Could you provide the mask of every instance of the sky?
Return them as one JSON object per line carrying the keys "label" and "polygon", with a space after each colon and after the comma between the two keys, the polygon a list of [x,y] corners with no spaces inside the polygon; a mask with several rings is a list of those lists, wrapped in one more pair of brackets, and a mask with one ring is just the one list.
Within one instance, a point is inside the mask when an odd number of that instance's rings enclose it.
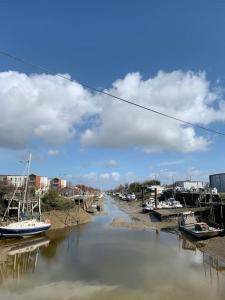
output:
{"label": "sky", "polygon": [[[32,172],[43,176],[64,178],[73,183],[84,183],[94,187],[108,189],[126,183],[158,178],[162,183],[188,179],[208,181],[209,174],[225,172],[225,160],[224,156],[225,136],[202,130],[195,126],[201,126],[225,133],[225,1],[209,1],[205,0],[193,1],[158,1],[132,0],[56,1],[0,0],[0,51],[4,51],[42,68],[38,68],[12,59],[0,53],[0,174],[22,174],[24,165],[20,163],[30,151],[32,155]],[[187,125],[122,102],[87,88],[86,85],[103,91],[186,121],[195,125]]]}

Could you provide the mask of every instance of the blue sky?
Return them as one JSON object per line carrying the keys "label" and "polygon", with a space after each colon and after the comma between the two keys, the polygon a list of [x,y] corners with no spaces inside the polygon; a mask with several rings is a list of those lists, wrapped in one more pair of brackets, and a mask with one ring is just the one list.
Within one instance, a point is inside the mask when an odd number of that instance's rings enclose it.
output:
{"label": "blue sky", "polygon": [[85,83],[95,88],[101,88],[120,96],[181,118],[197,125],[201,125],[225,132],[225,109],[224,98],[225,76],[225,2],[220,1],[50,1],[0,1],[0,49],[51,70],[52,76],[47,76],[40,71],[0,55],[0,110],[2,114],[0,121],[0,173],[21,173],[22,166],[18,162],[30,150],[33,154],[32,170],[40,175],[65,177],[70,181],[105,187],[115,186],[121,183],[158,177],[163,182],[187,178],[207,180],[209,173],[224,172],[224,153],[225,137],[211,134],[195,128],[184,127],[180,124],[128,106],[110,98],[100,96],[83,88],[77,83],[65,82],[53,74],[67,74],[72,80]]}

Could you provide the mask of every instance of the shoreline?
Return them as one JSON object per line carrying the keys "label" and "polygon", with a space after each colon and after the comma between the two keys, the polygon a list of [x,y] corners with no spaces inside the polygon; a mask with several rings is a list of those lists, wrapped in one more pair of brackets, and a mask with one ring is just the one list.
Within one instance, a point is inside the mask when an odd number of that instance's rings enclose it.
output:
{"label": "shoreline", "polygon": [[[72,208],[65,211],[66,210],[54,210],[42,212],[43,220],[49,220],[51,224],[51,226],[48,231],[41,235],[48,237],[55,233],[55,232],[63,230],[70,229],[77,226],[88,223],[92,221],[92,216],[81,208],[77,206],[76,206]],[[4,237],[0,239],[0,245],[4,245],[16,241],[21,241],[20,239],[16,238],[4,238]],[[37,236],[30,236],[32,237],[27,237],[30,238],[35,237]]]}
{"label": "shoreline", "polygon": [[52,210],[47,212],[43,212],[42,214],[44,219],[46,220],[46,219],[50,220],[51,224],[51,226],[48,232],[55,230],[60,229],[77,226],[83,224],[90,222],[91,222],[92,218],[92,216],[81,208],[77,206],[71,209],[65,210],[67,211],[61,210]]}
{"label": "shoreline", "polygon": [[[158,231],[163,230],[177,234],[179,234],[179,232],[176,221],[171,220],[169,221],[160,221],[154,216],[148,213],[145,214],[141,212],[142,209],[139,202],[135,201],[136,202],[126,202],[121,200],[113,199],[118,207],[129,215],[131,219],[131,222],[127,222],[126,220],[117,218],[113,219],[111,226],[114,227],[121,227],[133,229],[154,230]],[[185,235],[180,235],[189,241],[194,247],[202,252],[207,254],[224,262],[225,262],[225,236],[219,236],[208,239],[202,240],[196,240],[192,239]]]}

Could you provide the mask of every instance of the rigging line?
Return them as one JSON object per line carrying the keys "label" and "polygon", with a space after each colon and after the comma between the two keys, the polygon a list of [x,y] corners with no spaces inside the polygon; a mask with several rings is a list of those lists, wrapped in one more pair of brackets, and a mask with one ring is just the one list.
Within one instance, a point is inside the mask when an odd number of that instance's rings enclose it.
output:
{"label": "rigging line", "polygon": [[[79,81],[75,81],[84,87],[88,89],[107,96],[126,103],[137,107],[151,112],[182,123],[194,127],[216,134],[220,135],[225,136],[225,133],[206,127],[186,121],[181,119],[162,112],[158,111],[146,106],[137,103],[117,96],[90,86],[86,84]],[[23,64],[50,74],[64,79],[71,82],[75,82],[72,79],[60,74],[55,74],[44,67],[35,64],[25,60],[10,53],[2,50],[0,48],[0,55],[2,55],[9,58],[19,62]]]}

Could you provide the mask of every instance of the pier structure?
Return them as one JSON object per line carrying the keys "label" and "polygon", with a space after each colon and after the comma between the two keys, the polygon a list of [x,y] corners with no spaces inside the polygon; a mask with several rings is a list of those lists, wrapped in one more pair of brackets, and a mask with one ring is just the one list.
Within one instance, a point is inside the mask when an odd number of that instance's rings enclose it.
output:
{"label": "pier structure", "polygon": [[156,210],[155,213],[160,220],[165,219],[176,218],[179,213],[185,211],[189,210],[193,211],[197,214],[199,214],[201,218],[213,224],[217,224],[224,228],[225,226],[225,203],[219,194],[212,193],[211,191],[204,191],[182,192],[178,191],[176,192],[172,189],[166,191],[160,196],[159,200],[161,201],[166,200],[171,197],[180,202],[185,207],[182,209],[164,209]]}

